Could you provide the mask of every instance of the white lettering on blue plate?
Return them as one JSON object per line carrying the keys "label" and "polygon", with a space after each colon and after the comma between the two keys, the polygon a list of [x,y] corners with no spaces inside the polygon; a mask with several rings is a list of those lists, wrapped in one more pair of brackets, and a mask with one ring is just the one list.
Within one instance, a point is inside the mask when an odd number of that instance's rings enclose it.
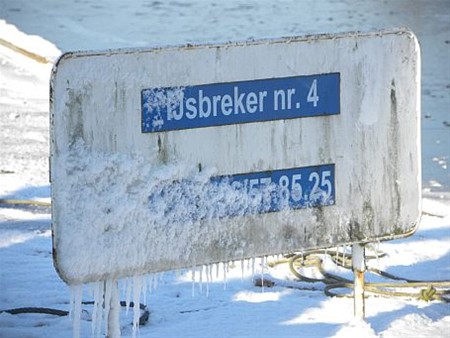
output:
{"label": "white lettering on blue plate", "polygon": [[315,166],[294,168],[212,177],[209,182],[185,179],[165,183],[149,196],[148,200],[151,211],[157,213],[163,213],[168,220],[173,221],[177,220],[192,221],[210,218],[221,218],[278,212],[283,210],[327,206],[335,204],[335,164],[330,164]]}
{"label": "white lettering on blue plate", "polygon": [[178,87],[142,89],[141,94],[142,120],[142,132],[146,133],[207,127],[256,122],[340,114],[340,73],[325,74],[268,79]]}

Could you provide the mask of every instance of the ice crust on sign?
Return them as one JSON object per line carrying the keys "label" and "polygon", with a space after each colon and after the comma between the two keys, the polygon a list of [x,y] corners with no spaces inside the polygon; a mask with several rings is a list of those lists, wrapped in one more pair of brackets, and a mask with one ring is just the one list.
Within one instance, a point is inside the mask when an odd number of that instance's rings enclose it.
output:
{"label": "ice crust on sign", "polygon": [[156,111],[155,115],[151,119],[143,121],[144,126],[148,127],[151,126],[153,130],[159,130],[164,123],[164,120],[162,116],[162,109],[168,109],[169,118],[173,119],[173,111],[179,106],[183,96],[184,90],[183,86],[178,88],[171,88],[171,90],[166,91],[162,89],[151,89],[143,90],[142,93],[145,102],[150,102],[144,104],[144,108],[150,111]]}
{"label": "ice crust on sign", "polygon": [[[144,257],[162,250],[154,238],[144,238],[149,243],[147,252],[137,251],[133,244],[142,242],[141,236],[145,236],[149,227],[161,228],[168,224],[164,212],[150,211],[148,198],[153,190],[158,188],[155,183],[180,179],[187,170],[181,165],[167,165],[163,167],[154,167],[141,157],[119,154],[105,154],[89,152],[81,140],[73,145],[71,151],[59,158],[62,175],[66,178],[59,188],[56,201],[71,201],[63,207],[64,212],[58,215],[59,224],[69,235],[63,238],[70,238],[71,243],[59,242],[62,250],[67,250],[64,256],[69,260],[60,262],[65,271],[72,271],[74,276],[64,276],[70,279],[81,274],[98,274],[112,261],[123,269],[132,262],[137,266]],[[174,242],[178,239],[176,234],[167,229],[166,236]],[[121,255],[113,255],[115,251],[107,248],[125,248]],[[72,261],[69,257],[79,257]]]}
{"label": "ice crust on sign", "polygon": [[[216,254],[219,249],[234,255],[231,259],[243,259],[250,251],[252,256],[270,254],[265,252],[255,253],[249,240],[261,235],[257,222],[251,227],[245,222],[260,211],[262,198],[267,192],[262,191],[260,195],[252,195],[236,189],[225,183],[212,183],[209,178],[215,174],[215,168],[204,168],[200,173],[198,167],[182,163],[172,163],[152,166],[151,161],[137,154],[106,153],[94,152],[87,148],[80,139],[71,146],[69,151],[57,158],[59,170],[53,180],[59,186],[55,190],[55,236],[56,250],[65,253],[59,256],[57,267],[63,279],[71,284],[87,282],[78,276],[87,276],[88,281],[115,279],[142,273],[169,270],[230,259],[228,256]],[[286,227],[281,229],[272,228],[271,231],[283,231],[291,237],[299,219],[291,216],[292,210],[287,209],[269,216],[276,217],[273,227]],[[315,211],[305,211],[307,225],[318,221]],[[263,244],[282,251],[280,238],[274,238],[273,242]],[[314,241],[318,235],[311,232],[308,237]],[[249,215],[236,221],[235,216]],[[204,261],[204,255],[209,255],[208,261]],[[111,262],[115,262],[113,271],[111,271]],[[64,232],[64,236],[59,237],[59,231]]]}

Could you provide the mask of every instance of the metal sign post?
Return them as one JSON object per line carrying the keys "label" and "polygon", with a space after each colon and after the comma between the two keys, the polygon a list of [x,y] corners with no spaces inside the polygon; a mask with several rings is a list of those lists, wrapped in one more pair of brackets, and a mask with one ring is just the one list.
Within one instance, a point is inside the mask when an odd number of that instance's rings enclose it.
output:
{"label": "metal sign post", "polygon": [[418,42],[411,32],[401,29],[380,32],[314,36],[223,44],[93,52],[66,53],[56,62],[51,79],[51,161],[53,244],[55,266],[62,279],[69,284],[77,284],[267,255],[354,244],[356,271],[362,272],[359,243],[398,238],[414,232],[420,216],[420,59]]}
{"label": "metal sign post", "polygon": [[354,312],[355,318],[363,320],[365,317],[365,308],[364,287],[365,281],[364,274],[366,269],[365,262],[365,250],[364,245],[358,244],[353,244],[352,249],[352,266],[354,274]]}

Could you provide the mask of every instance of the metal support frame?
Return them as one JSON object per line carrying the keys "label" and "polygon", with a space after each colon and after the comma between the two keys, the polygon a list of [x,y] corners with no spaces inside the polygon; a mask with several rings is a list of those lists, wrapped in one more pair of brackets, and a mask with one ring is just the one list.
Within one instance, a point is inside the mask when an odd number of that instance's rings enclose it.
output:
{"label": "metal support frame", "polygon": [[364,275],[366,269],[365,262],[365,248],[363,244],[352,244],[352,267],[354,274],[354,314],[355,318],[359,319],[364,320],[365,316],[365,307],[364,290],[364,286],[365,282]]}

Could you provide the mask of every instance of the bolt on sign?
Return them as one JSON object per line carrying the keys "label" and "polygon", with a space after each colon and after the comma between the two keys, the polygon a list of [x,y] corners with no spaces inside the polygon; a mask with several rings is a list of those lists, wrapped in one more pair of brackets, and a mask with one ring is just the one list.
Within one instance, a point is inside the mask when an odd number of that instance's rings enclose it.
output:
{"label": "bolt on sign", "polygon": [[53,243],[55,266],[62,279],[70,284],[82,283],[232,260],[354,243],[363,243],[406,236],[415,230],[420,216],[420,58],[418,41],[410,31],[400,30],[313,36],[222,44],[93,52],[65,53],[54,67],[51,83],[51,171],[53,211]]}

